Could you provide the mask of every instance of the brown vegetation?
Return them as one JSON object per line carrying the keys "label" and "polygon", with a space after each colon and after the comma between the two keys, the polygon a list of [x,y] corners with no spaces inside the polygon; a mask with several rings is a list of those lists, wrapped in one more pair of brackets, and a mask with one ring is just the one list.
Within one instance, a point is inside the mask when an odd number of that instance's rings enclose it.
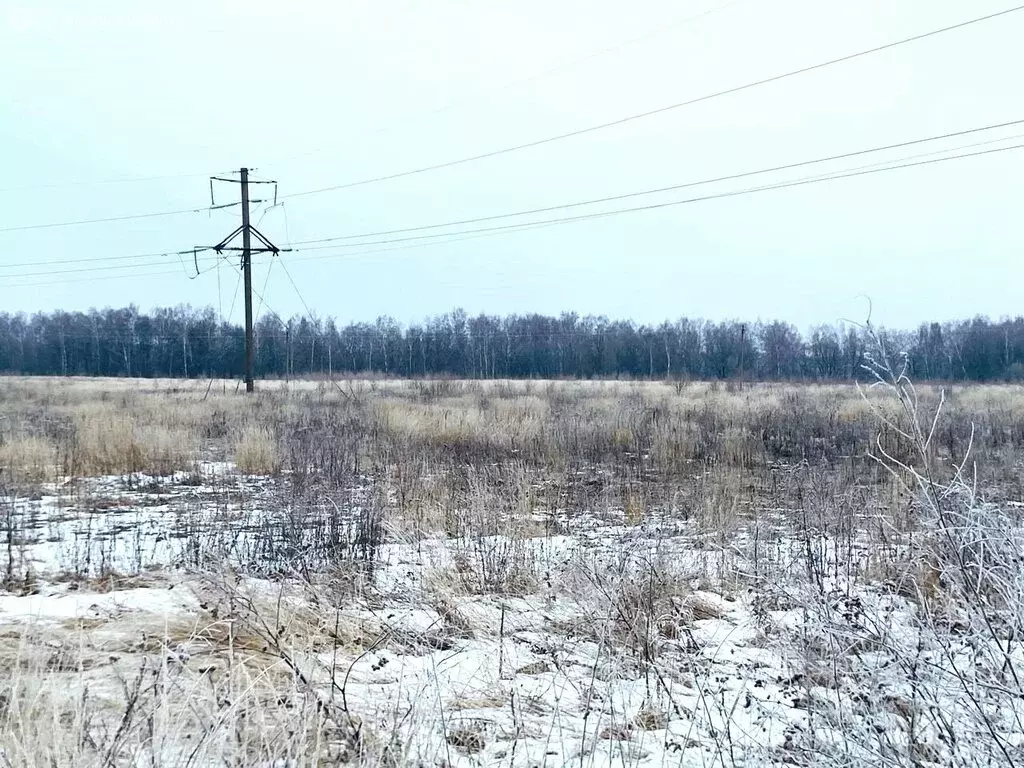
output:
{"label": "brown vegetation", "polygon": [[[186,382],[0,380],[0,512],[8,540],[5,582],[12,592],[31,594],[46,575],[16,556],[31,532],[12,500],[49,495],[93,518],[137,513],[151,493],[182,553],[202,608],[116,648],[87,638],[112,637],[114,620],[83,619],[36,653],[35,627],[4,635],[14,697],[0,706],[0,732],[21,748],[47,742],[49,764],[124,758],[142,742],[188,732],[212,760],[289,759],[308,750],[340,760],[395,764],[417,718],[439,718],[439,744],[449,761],[470,755],[504,755],[531,732],[525,720],[547,716],[562,706],[516,687],[553,677],[582,696],[582,750],[604,742],[622,751],[687,718],[702,717],[720,755],[734,747],[728,724],[743,698],[681,703],[681,696],[705,696],[719,660],[699,631],[733,630],[736,612],[753,617],[760,652],[782,647],[787,706],[834,724],[873,716],[871,695],[842,700],[842,694],[899,685],[885,744],[870,744],[896,766],[926,754],[951,756],[935,735],[948,691],[1011,690],[1009,679],[979,678],[987,660],[961,678],[936,676],[943,656],[965,637],[992,654],[992,669],[1010,668],[1014,590],[1024,428],[1024,387],[870,388],[834,385],[495,381],[356,381],[265,385],[254,398]],[[450,658],[471,643],[496,669],[473,688],[418,701],[381,732],[349,707],[346,695],[396,658]],[[125,588],[150,567],[144,545],[128,572],[116,572],[107,559],[112,545],[86,538],[62,583],[85,592]],[[864,764],[808,732],[796,732],[772,754],[785,763],[825,754],[836,764]],[[588,697],[612,690],[621,677],[646,690],[643,699],[601,715]],[[965,455],[978,462],[978,485],[1003,511],[991,511],[966,485]],[[74,699],[45,680],[58,673],[87,687],[94,700]],[[902,616],[916,616],[916,646],[889,626],[898,599]],[[1003,748],[998,709],[977,706],[988,720],[991,755]],[[857,658],[889,653],[884,672],[866,670]],[[508,707],[513,720],[499,729],[488,719]],[[160,697],[172,682],[195,699]],[[404,626],[396,615],[406,609],[426,618]],[[136,730],[118,735],[117,721],[126,712]],[[99,496],[89,478],[125,474],[105,481]],[[176,474],[170,486],[140,475]],[[701,740],[685,738],[678,749],[699,749]],[[113,673],[123,694],[102,687]],[[197,523],[206,503],[214,516]],[[594,657],[571,655],[585,645]]]}

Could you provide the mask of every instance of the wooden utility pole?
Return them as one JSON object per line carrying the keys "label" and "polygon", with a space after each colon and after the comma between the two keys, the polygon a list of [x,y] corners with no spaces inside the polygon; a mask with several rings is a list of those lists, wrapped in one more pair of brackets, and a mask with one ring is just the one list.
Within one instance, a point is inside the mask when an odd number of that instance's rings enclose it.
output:
{"label": "wooden utility pole", "polygon": [[252,393],[254,388],[253,316],[251,266],[251,240],[249,210],[249,187],[248,168],[242,167],[240,171],[242,233],[242,266],[244,285],[245,321],[245,384],[247,393]]}
{"label": "wooden utility pole", "polygon": [[[245,323],[245,384],[247,393],[254,393],[254,324],[252,298],[252,253],[270,253],[276,256],[281,251],[255,228],[251,225],[249,206],[251,201],[249,195],[249,184],[254,183],[275,185],[274,201],[276,205],[276,182],[263,180],[257,181],[250,181],[248,168],[244,167],[239,170],[239,179],[216,177],[211,177],[211,205],[216,205],[212,198],[213,180],[231,183],[239,183],[241,187],[241,225],[212,249],[219,254],[225,251],[240,251],[244,285]],[[240,233],[242,240],[242,247],[232,247],[231,244]],[[260,246],[253,248],[251,239],[254,234]]]}

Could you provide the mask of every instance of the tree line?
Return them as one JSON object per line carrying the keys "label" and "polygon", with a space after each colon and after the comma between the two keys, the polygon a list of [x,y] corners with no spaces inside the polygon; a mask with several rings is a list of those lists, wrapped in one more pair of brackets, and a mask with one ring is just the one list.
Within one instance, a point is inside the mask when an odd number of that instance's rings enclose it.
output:
{"label": "tree line", "polygon": [[[347,374],[376,374],[399,377],[442,376],[485,378],[595,378],[599,377],[792,380],[847,380],[861,376],[868,341],[862,328],[822,324],[803,335],[792,325],[779,321],[747,323],[736,320],[714,322],[685,318],[654,325],[569,313],[558,315],[470,316],[460,309],[404,327],[390,317],[340,326],[332,319],[263,315],[255,325],[257,376],[272,377]],[[244,371],[244,329],[221,319],[213,309],[183,305],[142,312],[135,306],[78,312],[0,313],[0,372],[11,374],[238,378]],[[890,354],[908,362],[910,374],[917,379],[971,381],[1024,380],[1024,317],[999,320],[978,317],[969,320],[924,324],[914,331],[879,331]]]}

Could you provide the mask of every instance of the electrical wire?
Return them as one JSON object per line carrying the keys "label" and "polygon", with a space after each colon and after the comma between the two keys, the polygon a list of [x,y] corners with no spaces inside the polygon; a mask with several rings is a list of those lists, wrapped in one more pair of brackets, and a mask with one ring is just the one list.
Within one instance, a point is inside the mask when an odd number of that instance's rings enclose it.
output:
{"label": "electrical wire", "polygon": [[[41,286],[77,282],[112,280],[149,276],[170,276],[183,274],[179,270],[145,273],[134,273],[82,278],[71,278],[21,283],[0,282],[0,287],[16,288],[34,286]],[[452,234],[448,240],[437,240],[430,242],[379,248],[355,252],[347,251],[346,255],[355,256],[443,245],[447,243],[505,234],[505,232],[462,235]],[[241,277],[240,271],[228,316],[229,320],[233,313],[237,300]],[[326,258],[332,258],[337,255],[328,253],[309,257],[302,257],[303,262]],[[229,263],[229,256],[222,256],[218,258],[217,266],[221,260]],[[535,225],[525,224],[519,226],[523,228],[534,228]],[[202,274],[210,271],[214,268],[207,268]]]}
{"label": "electrical wire", "polygon": [[253,292],[260,298],[260,304],[253,316],[258,320],[264,304],[263,295],[266,293],[272,269],[276,259],[272,258],[268,266],[263,286],[263,293],[257,293],[254,289]]}
{"label": "electrical wire", "polygon": [[[292,247],[397,234],[443,228],[536,214],[651,195],[793,169],[932,142],[997,129],[1024,124],[1024,118],[944,134],[841,153],[819,158],[763,168],[662,187],[562,204],[444,222],[364,233],[296,241],[288,244]],[[1012,136],[996,140],[1006,140]]]}
{"label": "electrical wire", "polygon": [[[1022,119],[976,127],[938,135],[841,153],[828,156],[651,189],[557,205],[430,224],[305,240],[291,241],[286,203],[278,203],[284,217],[286,240],[294,247],[436,229],[548,212],[660,193],[797,168],[936,141],[1023,124]],[[212,250],[211,246],[201,246],[197,248],[121,255],[68,258],[0,264],[0,270],[34,267],[60,266],[176,257]],[[152,267],[172,262],[150,262],[139,267]],[[6,275],[7,278],[27,275]],[[1014,137],[1004,137],[998,141]]]}
{"label": "electrical wire", "polygon": [[[361,247],[370,245],[417,241],[450,236],[454,234],[466,234],[490,232],[502,232],[603,218],[622,214],[653,210],[705,201],[735,197],[772,190],[803,186],[816,183],[869,175],[883,172],[923,166],[961,159],[995,154],[1024,148],[1024,143],[1011,146],[960,154],[946,157],[887,165],[881,168],[872,166],[847,172],[838,171],[831,174],[821,175],[783,182],[658,203],[586,214],[514,224],[465,230],[455,232],[439,233],[356,243],[349,245],[322,246],[329,248]],[[317,246],[292,249],[298,251],[318,250]]]}
{"label": "electrical wire", "polygon": [[150,258],[193,255],[193,253],[204,252],[213,249],[209,246],[201,246],[194,248],[184,249],[176,251],[166,251],[124,255],[84,257],[69,259],[46,260],[5,264],[0,264],[0,269],[10,269],[24,267],[35,267],[51,265],[61,265],[85,263],[129,260]]}
{"label": "electrical wire", "polygon": [[[791,181],[648,205],[589,214],[494,227],[397,239],[383,242],[399,242],[428,239],[433,242],[418,242],[401,246],[360,251],[347,251],[301,258],[305,261],[336,257],[340,255],[353,256],[390,251],[447,244],[459,240],[495,235],[582,221],[628,213],[659,209],[680,205],[830,181],[907,168],[926,166],[953,160],[989,155],[1024,148],[1024,143],[1012,146],[961,154],[934,159],[900,163],[896,161],[879,168],[870,166],[863,169],[815,176]],[[85,278],[73,278],[17,284],[1,283],[0,287],[13,288],[47,285],[65,282],[81,282],[89,280],[118,279],[153,276],[178,275],[177,271]],[[254,292],[261,301],[260,312],[266,302],[262,293]],[[279,315],[267,305],[267,309],[280,319]],[[264,293],[268,286],[265,280]]]}
{"label": "electrical wire", "polygon": [[206,178],[210,174],[202,173],[190,173],[188,174],[174,174],[140,177],[119,177],[103,179],[83,180],[26,185],[22,185],[0,188],[0,193],[17,192],[41,189],[48,189],[78,186],[93,186],[148,182],[153,181],[194,178]]}
{"label": "electrical wire", "polygon": [[240,271],[237,276],[235,288],[233,295],[232,300],[226,320],[227,323],[230,324],[237,301],[242,280],[242,275]]}
{"label": "electrical wire", "polygon": [[[558,205],[466,219],[358,234],[298,241],[291,245],[299,251],[321,250],[320,244],[349,240],[363,240],[349,245],[323,246],[329,248],[361,248],[370,245],[383,245],[425,238],[397,238],[367,242],[364,238],[400,234],[484,222],[625,199],[747,177],[765,173],[791,169],[944,139],[967,135],[993,129],[1022,124],[1024,120],[1016,120],[918,139],[833,155],[825,157],[648,190]],[[157,257],[179,257],[213,249],[205,246],[197,249],[75,259],[65,259],[0,265],[0,269],[118,261]],[[96,271],[125,270],[177,264],[180,260],[65,269],[61,272],[79,274]],[[900,158],[866,167],[886,166],[920,157],[960,150],[970,147],[1018,138],[1017,135],[969,145],[943,149],[936,152]],[[491,231],[513,231],[544,226],[535,222],[525,222],[518,225],[470,230],[469,234]],[[6,280],[50,275],[50,271],[5,274]],[[724,196],[763,190],[759,188],[723,193]],[[460,232],[443,232],[431,237],[449,238]],[[803,183],[812,179],[826,180],[835,174],[827,174],[825,178],[813,177],[799,181]],[[712,199],[720,195],[693,199],[696,200]],[[842,175],[856,168],[842,170]],[[283,210],[287,220],[286,207],[281,204]],[[209,258],[203,257],[203,262],[208,264]],[[570,216],[567,221],[577,220]],[[598,214],[611,215],[615,212]]]}
{"label": "electrical wire", "polygon": [[285,237],[287,243],[291,240],[290,235],[289,219],[288,218],[287,208],[284,202],[281,202],[280,204],[282,211],[284,223],[285,233]]}
{"label": "electrical wire", "polygon": [[839,57],[704,95],[666,106],[568,132],[471,156],[418,168],[341,184],[303,191],[284,196],[284,199],[295,198],[356,187],[410,176],[451,167],[543,145],[636,121],[724,96],[740,92],[880,52],[1024,10],[1024,4],[1006,9]]}
{"label": "electrical wire", "polygon": [[208,212],[239,205],[240,201],[214,206],[174,210],[170,211],[157,212],[80,220],[0,227],[0,232],[6,232],[45,229],[72,226],[87,225],[141,219]]}
{"label": "electrical wire", "polygon": [[[317,321],[314,315],[288,270],[284,259],[281,259],[281,265],[295,293],[306,312],[306,314],[312,326],[315,328],[317,327]],[[314,335],[313,344],[313,348],[315,351],[315,344],[316,340]],[[335,382],[333,382],[336,386],[341,387]]]}
{"label": "electrical wire", "polygon": [[[160,262],[151,262],[135,264],[118,264],[102,266],[94,266],[60,270],[61,274],[80,274],[85,273],[118,270],[130,270],[160,266],[177,265],[185,269],[181,256],[194,253],[190,250],[169,255],[175,255],[177,259]],[[44,276],[53,274],[52,270],[28,272],[3,275],[4,280],[28,277]],[[202,261],[206,263],[213,257],[203,257]],[[198,274],[202,274],[209,270],[203,270]]]}
{"label": "electrical wire", "polygon": [[[265,300],[264,295],[254,289],[252,289],[254,294],[259,298],[261,308],[265,307],[270,314],[274,317],[283,325],[286,325],[281,315],[274,310]],[[260,319],[257,313],[254,325]]]}
{"label": "electrical wire", "polygon": [[[327,245],[313,245],[294,248],[298,253],[328,249],[337,252],[316,256],[300,256],[297,260],[306,261],[318,258],[333,258],[344,253],[353,256],[399,250],[424,245],[423,241],[434,241],[429,245],[439,245],[482,236],[499,235],[592,219],[755,193],[895,170],[1015,150],[1024,147],[1020,144],[983,151],[964,153],[929,160],[915,161],[916,157],[925,157],[1020,137],[1016,136],[997,139],[963,147],[949,148],[919,155],[894,159],[856,168],[838,170],[833,172],[781,182],[666,202],[573,216],[524,222],[493,227],[486,227],[372,241]],[[34,272],[5,276],[4,287],[15,287],[45,285],[63,280],[26,283],[11,283],[10,279],[47,275],[51,272]],[[120,265],[87,268],[76,270],[62,270],[62,274],[157,266],[176,262],[164,262],[158,264]],[[122,274],[109,276],[114,279],[144,275],[181,274],[176,272]],[[392,246],[396,244],[407,244],[402,246],[353,251],[349,249],[378,245]],[[399,233],[427,227],[393,230]],[[214,260],[228,257],[207,257],[204,261]],[[209,267],[201,273],[209,272],[213,267]],[[69,278],[76,281],[84,278]],[[192,251],[181,251],[186,255]]]}
{"label": "electrical wire", "polygon": [[[483,91],[463,99],[457,99],[427,111],[406,116],[387,126],[381,126],[355,136],[354,140],[388,133],[397,128],[420,120],[438,115],[491,97],[499,93],[531,83],[594,59],[611,54],[666,32],[723,11],[748,0],[732,0],[706,10],[686,16],[635,37],[616,43],[574,59],[563,62],[531,75]],[[299,159],[323,153],[326,149],[318,149],[279,158],[277,162]]]}
{"label": "electrical wire", "polygon": [[[537,146],[638,120],[722,96],[738,92],[879,52],[1006,15],[1024,9],[1024,5],[1013,7],[854,53],[717,92],[645,112],[546,138],[447,162],[344,184],[294,193],[286,197],[299,197],[389,180],[449,167]],[[231,203],[226,205],[71,221],[0,227],[0,232],[5,232],[85,225],[195,213],[234,206],[240,203]],[[41,188],[82,184],[105,184],[126,183],[173,178],[189,178],[206,174],[179,174],[173,175],[112,179],[37,186]],[[735,3],[726,4],[685,19],[680,23],[721,10]],[[610,49],[615,50],[649,36],[649,34]],[[607,49],[583,58],[592,58],[611,51]],[[11,187],[0,191],[12,191],[32,187]],[[539,77],[549,73],[545,72],[533,77]]]}
{"label": "electrical wire", "polygon": [[[493,228],[480,231],[471,230],[465,233],[443,233],[433,236],[435,239],[428,242],[415,242],[356,251],[342,250],[310,256],[304,255],[292,258],[302,262],[336,258],[340,256],[355,257],[404,250],[445,245],[466,240],[498,236],[547,227],[562,223],[568,223],[580,220],[580,216],[572,218],[538,222],[527,222],[502,228]],[[1015,137],[1006,137],[956,148],[951,148],[872,164],[852,169],[845,169],[849,172],[885,166],[882,170],[890,170],[895,163],[971,147],[1024,136],[1022,133]],[[797,180],[802,183],[834,180],[841,171],[807,177]],[[772,185],[750,189],[746,191],[762,191],[775,188],[780,185]],[[348,247],[358,247],[372,243],[359,243]],[[337,249],[347,247],[335,245],[326,248]],[[319,250],[318,248],[300,249],[300,251]],[[795,185],[791,182],[786,182],[787,187]],[[381,242],[402,242],[400,240]]]}
{"label": "electrical wire", "polygon": [[299,290],[288,269],[284,260],[282,258],[281,263],[282,270],[284,270],[287,278],[305,310],[311,322],[315,323],[315,319],[312,311]]}
{"label": "electrical wire", "polygon": [[[432,241],[390,246],[357,251],[346,250],[329,253],[323,253],[311,256],[306,255],[293,257],[293,261],[305,262],[342,256],[353,257],[412,249],[445,245],[462,241],[503,235],[518,231],[523,231],[541,228],[548,225],[539,225],[524,223],[504,231],[497,232],[471,233],[464,234],[450,233],[449,239],[437,239]],[[344,246],[331,246],[331,248],[340,248]]]}
{"label": "electrical wire", "polygon": [[270,211],[278,207],[283,205],[283,203],[277,203],[264,207],[259,218],[254,226],[257,228],[261,225],[263,220]]}
{"label": "electrical wire", "polygon": [[220,259],[216,263],[217,288],[218,306],[218,320],[222,323],[224,318],[223,311],[223,300],[221,282]]}
{"label": "electrical wire", "polygon": [[748,0],[732,0],[713,7],[681,18],[635,37],[572,60],[551,67],[538,73],[499,87],[492,92],[498,92],[535,81],[586,62],[609,54],[616,53],[626,48],[672,30],[728,9]]}
{"label": "electrical wire", "polygon": [[19,289],[29,287],[48,286],[66,283],[95,282],[101,281],[131,279],[135,278],[165,276],[181,276],[180,269],[170,271],[160,271],[144,273],[136,273],[117,275],[109,275],[83,278],[78,277],[21,283],[11,283],[6,281],[0,281],[0,289]]}

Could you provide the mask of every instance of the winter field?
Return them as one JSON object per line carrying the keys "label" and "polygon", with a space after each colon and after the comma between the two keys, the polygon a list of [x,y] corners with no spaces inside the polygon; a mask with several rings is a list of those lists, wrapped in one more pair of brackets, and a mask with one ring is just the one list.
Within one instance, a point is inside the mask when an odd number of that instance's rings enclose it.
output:
{"label": "winter field", "polygon": [[230,382],[0,378],[0,766],[523,766],[999,766],[1024,763],[1024,386],[918,387],[882,366],[875,387],[773,384],[491,381],[368,381],[264,383],[248,398]]}

